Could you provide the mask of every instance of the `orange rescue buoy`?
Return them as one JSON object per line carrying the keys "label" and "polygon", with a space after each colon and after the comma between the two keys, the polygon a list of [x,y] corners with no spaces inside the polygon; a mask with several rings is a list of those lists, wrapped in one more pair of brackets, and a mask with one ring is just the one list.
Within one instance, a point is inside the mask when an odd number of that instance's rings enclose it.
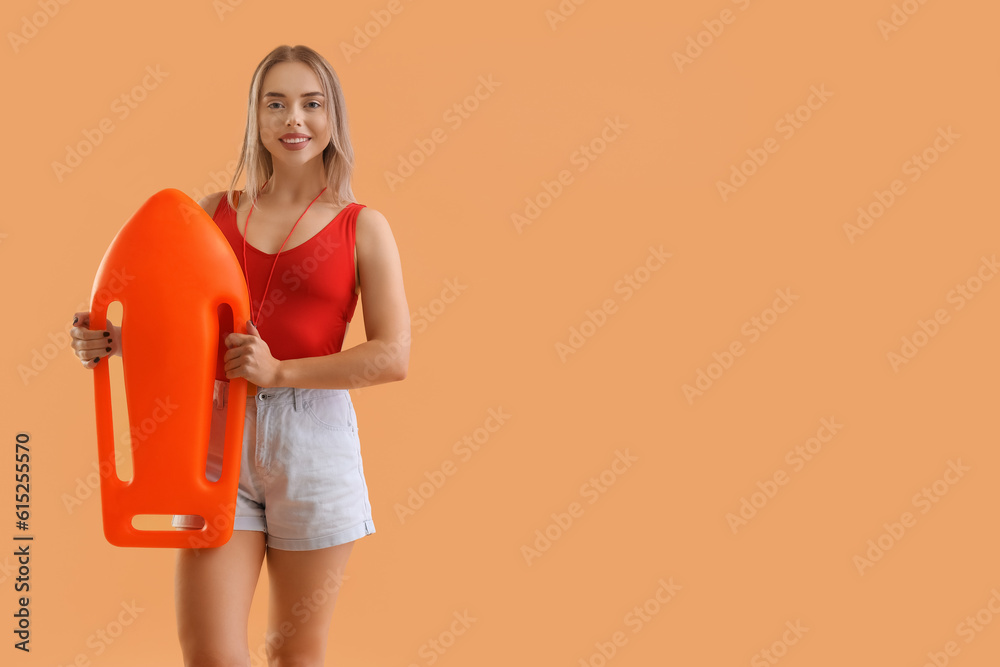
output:
{"label": "orange rescue buoy", "polygon": [[[108,361],[96,365],[94,373],[98,452],[101,474],[101,496],[105,537],[112,545],[135,547],[211,547],[224,545],[232,535],[239,478],[247,384],[244,378],[231,379],[221,475],[215,482],[205,477],[219,339],[219,305],[228,304],[234,316],[233,331],[244,333],[250,315],[248,291],[240,264],[225,236],[201,206],[178,189],[167,188],[151,196],[122,227],[112,241],[98,269],[91,296],[90,327],[94,330],[106,329],[108,304],[117,300],[122,305],[121,350],[130,433],[141,433],[142,439],[130,438],[133,476],[125,482],[117,474]],[[139,530],[132,525],[135,515],[198,514],[206,519],[202,528],[193,530]]]}

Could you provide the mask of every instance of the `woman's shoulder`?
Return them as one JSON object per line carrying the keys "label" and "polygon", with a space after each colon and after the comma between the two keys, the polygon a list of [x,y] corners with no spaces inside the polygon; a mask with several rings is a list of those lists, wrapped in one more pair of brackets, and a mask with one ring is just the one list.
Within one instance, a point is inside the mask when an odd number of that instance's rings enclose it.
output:
{"label": "woman's shoulder", "polygon": [[376,209],[366,205],[355,202],[353,203],[361,207],[357,214],[356,223],[358,227],[364,226],[369,227],[388,226],[388,222],[383,214]]}
{"label": "woman's shoulder", "polygon": [[395,244],[394,237],[389,222],[381,212],[369,206],[365,206],[357,213],[355,227],[355,236],[356,246],[361,249],[361,254],[366,255],[373,252],[381,253],[385,252]]}
{"label": "woman's shoulder", "polygon": [[213,217],[223,197],[227,196],[227,191],[219,191],[206,195],[197,202],[208,214],[208,215]]}

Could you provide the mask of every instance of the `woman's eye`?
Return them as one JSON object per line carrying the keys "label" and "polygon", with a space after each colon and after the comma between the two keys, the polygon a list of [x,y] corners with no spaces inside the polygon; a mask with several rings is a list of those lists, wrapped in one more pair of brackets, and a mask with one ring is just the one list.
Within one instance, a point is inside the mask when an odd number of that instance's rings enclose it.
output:
{"label": "woman's eye", "polygon": [[[318,108],[321,106],[319,102],[315,101],[311,101],[306,104],[314,104],[317,106],[313,107],[309,107],[312,108]],[[275,108],[277,107],[272,107],[272,105],[277,104],[282,104],[279,102],[272,102],[268,104],[266,108],[271,109],[271,108]]]}

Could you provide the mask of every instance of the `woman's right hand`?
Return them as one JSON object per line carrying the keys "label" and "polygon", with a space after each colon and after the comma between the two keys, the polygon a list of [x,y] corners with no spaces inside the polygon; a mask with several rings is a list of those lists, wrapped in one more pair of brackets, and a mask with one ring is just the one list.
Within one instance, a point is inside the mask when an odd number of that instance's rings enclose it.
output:
{"label": "woman's right hand", "polygon": [[73,349],[85,368],[91,369],[95,368],[101,359],[114,354],[121,356],[121,327],[115,327],[111,322],[107,321],[108,330],[89,330],[89,312],[77,312],[74,316],[74,326],[70,331]]}

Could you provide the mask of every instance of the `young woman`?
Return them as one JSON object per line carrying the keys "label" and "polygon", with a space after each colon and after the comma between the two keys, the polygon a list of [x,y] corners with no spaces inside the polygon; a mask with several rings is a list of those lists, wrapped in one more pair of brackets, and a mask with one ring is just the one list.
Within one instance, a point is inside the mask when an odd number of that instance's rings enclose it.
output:
{"label": "young woman", "polygon": [[[311,48],[279,46],[260,62],[251,81],[247,127],[241,156],[229,190],[207,196],[199,202],[228,238],[246,275],[251,299],[251,321],[243,335],[220,323],[220,358],[216,378],[212,444],[206,474],[218,480],[228,381],[239,376],[249,381],[240,478],[232,539],[219,548],[177,550],[176,603],[180,644],[186,665],[249,665],[247,628],[250,607],[265,555],[271,584],[265,650],[269,665],[322,665],[333,611],[353,541],[375,531],[361,460],[356,416],[348,389],[405,379],[408,367],[410,330],[398,251],[387,220],[374,209],[354,202],[350,181],[354,162],[343,95],[337,76],[327,61]],[[106,356],[120,353],[123,331],[109,322],[108,331],[89,331],[88,313],[76,313],[72,333],[74,350],[86,368],[93,368]],[[364,294],[366,343],[340,350],[360,292]],[[174,526],[200,527],[201,517],[176,516]],[[242,194],[234,188],[244,166],[247,180]]]}

